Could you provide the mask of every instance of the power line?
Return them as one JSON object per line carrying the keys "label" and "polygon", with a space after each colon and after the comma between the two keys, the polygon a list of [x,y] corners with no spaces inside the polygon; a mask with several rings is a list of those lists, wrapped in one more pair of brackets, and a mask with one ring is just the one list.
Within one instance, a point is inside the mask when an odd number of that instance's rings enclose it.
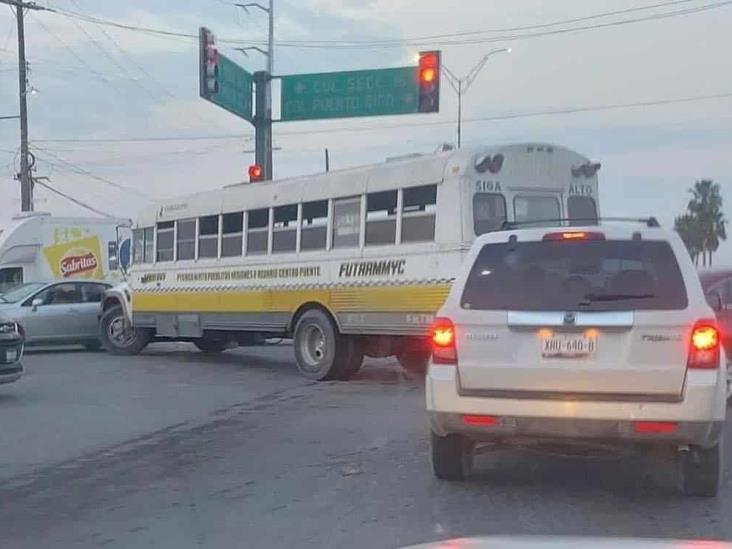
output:
{"label": "power line", "polygon": [[236,134],[224,134],[220,135],[189,136],[189,137],[178,136],[140,137],[104,138],[60,138],[34,139],[34,142],[51,143],[61,143],[65,142],[74,143],[135,143],[158,142],[195,141],[220,140],[243,139],[248,142],[252,140],[252,135]]}
{"label": "power line", "polygon": [[[431,47],[436,45],[447,46],[471,45],[517,41],[527,39],[614,27],[643,22],[666,19],[693,14],[716,9],[732,4],[732,0],[727,0],[713,4],[641,17],[597,24],[529,33],[460,40],[446,40],[398,43],[388,44],[327,44],[313,43],[309,44],[301,43],[277,43],[278,47],[306,48],[311,49],[384,49],[409,46],[414,47]],[[258,44],[262,42],[249,41],[250,44]]]}
{"label": "power line", "polygon": [[135,194],[148,200],[152,199],[136,189],[119,184],[91,172],[66,160],[58,155],[44,148],[41,148],[34,145],[34,149],[50,156],[77,173],[104,183],[124,192],[130,192]]}
{"label": "power line", "polygon": [[[720,8],[732,4],[732,0],[725,0],[699,6],[604,23],[529,33],[500,36],[474,38],[463,40],[444,40],[464,37],[467,33],[456,33],[437,35],[438,39],[437,44],[446,45],[456,45],[479,44],[502,41],[512,41],[575,32],[605,28],[688,15]],[[419,38],[413,39],[404,39],[391,41],[370,41],[356,42],[289,40],[282,40],[274,42],[278,47],[307,48],[377,49],[410,46],[435,46],[434,37]],[[51,11],[63,16],[80,19],[89,22],[133,31],[172,37],[179,37],[198,40],[197,35],[120,23],[58,8]],[[546,28],[563,24],[601,18],[616,14],[686,3],[693,0],[677,0],[650,6],[607,12],[590,16],[538,25],[479,31],[470,31],[476,34],[512,32],[518,29],[533,29]],[[218,42],[232,44],[264,44],[264,41],[218,38]]]}
{"label": "power line", "polygon": [[[568,107],[529,112],[468,118],[463,121],[473,123],[478,122],[498,121],[545,116],[574,114],[588,112],[594,112],[632,108],[647,107],[731,98],[732,92],[724,92],[722,93],[676,98],[598,105],[593,105],[578,107]],[[380,126],[345,127],[304,131],[278,132],[277,136],[298,135],[305,135],[330,132],[337,133],[355,131],[375,131],[387,129],[397,129],[409,127],[423,127],[449,125],[454,125],[454,120],[442,121]]]}
{"label": "power line", "polygon": [[86,209],[104,217],[114,218],[115,216],[98,209],[64,192],[59,190],[40,180],[34,179],[34,184],[39,185],[52,192]]}
{"label": "power line", "polygon": [[[720,92],[722,93],[662,99],[610,104],[590,105],[578,107],[568,107],[481,117],[476,117],[464,119],[464,123],[471,123],[517,119],[543,116],[575,114],[579,113],[644,107],[648,107],[732,98],[732,92]],[[55,138],[35,139],[34,142],[55,143],[131,143],[222,140],[241,139],[251,139],[251,136],[236,134],[179,137],[175,136],[157,137],[90,138]],[[367,131],[376,131],[418,127],[453,125],[455,120],[447,121],[421,122],[393,125],[365,126],[350,126],[305,130],[284,131],[276,133],[279,136],[306,135],[329,133],[345,133]]]}

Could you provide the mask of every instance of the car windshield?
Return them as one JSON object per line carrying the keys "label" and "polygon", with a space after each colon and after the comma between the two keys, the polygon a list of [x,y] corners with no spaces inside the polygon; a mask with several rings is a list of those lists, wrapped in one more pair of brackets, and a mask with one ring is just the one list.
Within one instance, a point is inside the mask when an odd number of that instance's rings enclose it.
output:
{"label": "car windshield", "polygon": [[666,242],[606,240],[590,241],[552,241],[487,244],[480,252],[469,275],[462,297],[462,306],[469,309],[531,311],[566,311],[667,310],[682,309],[687,306],[687,296],[683,279],[671,247]]}
{"label": "car windshield", "polygon": [[0,295],[0,302],[5,303],[15,303],[23,300],[36,290],[44,286],[44,283],[26,283],[15,287],[7,292]]}

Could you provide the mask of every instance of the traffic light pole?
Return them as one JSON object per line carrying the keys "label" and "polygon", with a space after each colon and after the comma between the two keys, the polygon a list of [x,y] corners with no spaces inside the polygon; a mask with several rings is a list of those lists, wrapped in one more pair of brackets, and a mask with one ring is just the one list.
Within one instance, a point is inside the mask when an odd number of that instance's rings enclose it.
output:
{"label": "traffic light pole", "polygon": [[262,180],[272,180],[272,132],[271,103],[268,105],[267,97],[269,92],[271,95],[271,77],[269,72],[265,71],[259,71],[254,73],[255,87],[255,114],[254,118],[255,136],[255,163],[262,167]]}
{"label": "traffic light pole", "polygon": [[272,98],[271,83],[273,71],[274,53],[274,0],[269,0],[268,7],[255,2],[233,4],[246,10],[251,7],[256,8],[268,14],[268,47],[266,51],[256,46],[252,46],[236,49],[244,53],[252,49],[261,53],[267,57],[266,71],[261,71],[254,74],[256,91],[255,92],[255,115],[254,119],[255,133],[255,163],[262,168],[262,180],[269,180],[273,179],[272,142]]}

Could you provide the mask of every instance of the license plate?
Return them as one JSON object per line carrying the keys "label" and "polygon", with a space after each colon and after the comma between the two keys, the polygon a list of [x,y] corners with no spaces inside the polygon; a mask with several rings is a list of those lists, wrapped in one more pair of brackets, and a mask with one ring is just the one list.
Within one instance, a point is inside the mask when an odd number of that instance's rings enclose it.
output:
{"label": "license plate", "polygon": [[581,335],[567,335],[565,336],[555,336],[547,337],[542,340],[542,356],[545,358],[581,358],[594,356],[597,350],[597,339]]}

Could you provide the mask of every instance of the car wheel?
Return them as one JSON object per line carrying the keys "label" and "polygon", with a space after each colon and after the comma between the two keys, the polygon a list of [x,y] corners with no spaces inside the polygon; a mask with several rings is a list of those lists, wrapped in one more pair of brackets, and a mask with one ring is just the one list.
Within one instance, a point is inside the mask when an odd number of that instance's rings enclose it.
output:
{"label": "car wheel", "polygon": [[461,435],[453,434],[441,437],[432,432],[431,437],[432,463],[435,476],[439,479],[453,481],[461,481],[465,479],[472,468],[473,458],[473,442]]}
{"label": "car wheel", "polygon": [[683,493],[688,496],[705,497],[715,497],[718,493],[722,469],[721,444],[708,448],[693,446],[681,455],[682,481]]}
{"label": "car wheel", "polygon": [[152,331],[148,329],[132,328],[126,326],[123,310],[121,306],[114,306],[104,312],[101,318],[99,337],[103,347],[110,353],[124,355],[134,355],[140,353],[152,339],[153,335]]}
{"label": "car wheel", "polygon": [[304,313],[297,322],[294,332],[294,350],[298,369],[307,378],[320,381],[325,380],[344,379],[352,353],[353,344],[352,340],[339,334],[337,329],[333,322],[325,312],[317,309],[312,309]]}
{"label": "car wheel", "polygon": [[231,346],[230,341],[208,337],[206,337],[193,341],[194,345],[201,351],[205,353],[218,353],[222,352]]}

